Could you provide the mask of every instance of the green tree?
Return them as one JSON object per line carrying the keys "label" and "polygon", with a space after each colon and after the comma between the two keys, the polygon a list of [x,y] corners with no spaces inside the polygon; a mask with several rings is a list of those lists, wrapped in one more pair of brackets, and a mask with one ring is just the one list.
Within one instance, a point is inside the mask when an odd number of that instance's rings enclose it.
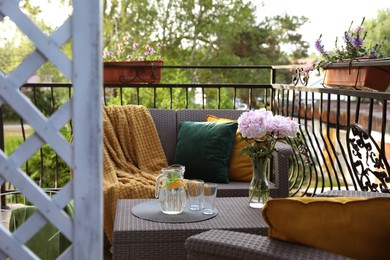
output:
{"label": "green tree", "polygon": [[378,11],[376,18],[372,19],[366,19],[365,24],[366,30],[368,33],[365,40],[369,45],[373,46],[378,43],[382,45],[381,50],[382,54],[387,57],[390,56],[390,46],[389,42],[390,36],[390,9],[384,9]]}
{"label": "green tree", "polygon": [[[104,45],[109,49],[115,49],[115,45],[127,34],[132,37],[132,41],[141,44],[161,42],[163,46],[161,52],[166,65],[251,65],[288,64],[290,59],[306,57],[308,45],[302,40],[302,36],[295,31],[307,22],[307,18],[284,15],[268,18],[264,22],[256,23],[256,9],[252,1],[238,0],[192,0],[182,1],[170,0],[164,1],[152,0],[126,1],[105,0],[103,5],[104,13]],[[164,70],[163,83],[185,83],[208,82],[231,83],[265,83],[270,82],[269,72],[265,71],[228,69],[220,70],[212,70],[195,69],[186,71],[174,70]],[[223,106],[233,107],[228,101],[225,105],[223,100],[233,96],[233,92],[228,90],[220,93]],[[294,49],[290,54],[283,53],[282,46],[287,44]],[[206,92],[207,97],[214,99],[218,92],[210,90]],[[279,75],[281,82],[286,82],[290,80],[290,75]],[[199,92],[192,90],[189,94],[191,102]],[[168,92],[158,93],[163,101]],[[174,96],[184,92],[180,90],[175,90]],[[146,99],[146,92],[144,100],[153,100],[152,96]],[[216,107],[211,102],[206,103],[211,106]]]}
{"label": "green tree", "polygon": [[140,0],[135,1],[133,0],[103,0],[103,24],[104,28],[103,35],[103,43],[104,47],[112,48],[126,35],[130,35],[135,43],[144,44],[149,42],[152,38],[157,39],[157,28],[159,28],[157,18],[157,10],[156,1]]}
{"label": "green tree", "polygon": [[[256,20],[256,8],[253,0],[189,0],[185,1],[167,0],[103,0],[104,22],[104,46],[111,50],[126,35],[130,35],[133,41],[142,44],[161,42],[163,46],[161,50],[165,65],[249,65],[288,64],[289,60],[307,56],[307,45],[296,31],[306,22],[307,18],[284,15],[268,18],[259,24]],[[266,83],[270,81],[269,73],[265,71],[260,73],[254,70],[200,70],[173,70],[164,70],[163,83],[184,83],[209,82],[232,83]],[[44,32],[50,33],[55,29],[39,19],[41,11],[39,6],[33,6],[26,0],[21,2],[31,18],[38,22]],[[67,82],[63,75],[58,73],[55,67],[49,62],[41,67],[38,72],[43,78],[47,75],[51,75],[54,82]],[[12,51],[31,53],[31,49],[24,43],[29,41],[22,38],[21,51],[16,46]],[[165,90],[158,95],[180,95],[185,90],[175,90],[175,94]],[[71,42],[63,47],[64,52],[71,58]],[[284,53],[282,47],[287,44],[293,48],[291,54]],[[1,48],[0,57],[5,57],[11,52],[6,49]],[[197,95],[194,90],[188,93],[191,100]],[[222,100],[225,95],[232,95],[230,90],[221,93]],[[288,81],[290,76],[283,78],[282,74],[280,81]],[[61,5],[69,4],[69,0],[62,0]],[[215,96],[217,91],[212,91],[206,95]],[[21,55],[12,55],[13,58]],[[146,96],[146,100],[152,99]]]}
{"label": "green tree", "polygon": [[[246,65],[257,64],[268,64],[278,62],[286,63],[288,60],[280,48],[282,44],[288,44],[294,48],[292,54],[294,58],[307,56],[307,44],[302,39],[301,35],[295,32],[306,22],[308,18],[284,15],[268,18],[260,24],[256,24],[256,9],[251,1],[223,0],[195,0],[181,1],[169,0],[165,1],[149,0],[130,1],[104,0],[104,46],[113,49],[123,36],[127,34],[131,36],[134,42],[141,44],[159,41],[163,43],[162,53],[167,64],[196,65],[210,64],[223,65],[242,64]],[[193,73],[193,81],[197,77]]]}

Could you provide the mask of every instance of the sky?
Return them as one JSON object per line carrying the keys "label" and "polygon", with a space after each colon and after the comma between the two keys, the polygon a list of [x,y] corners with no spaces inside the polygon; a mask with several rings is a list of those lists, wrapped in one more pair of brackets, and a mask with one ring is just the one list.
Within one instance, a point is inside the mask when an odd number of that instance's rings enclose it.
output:
{"label": "sky", "polygon": [[[281,15],[285,14],[299,16],[305,16],[311,20],[298,31],[302,34],[304,40],[310,44],[309,54],[316,51],[314,47],[314,42],[322,33],[322,41],[327,51],[333,49],[336,37],[342,37],[344,32],[349,28],[351,22],[353,21],[355,25],[360,25],[363,17],[367,19],[376,18],[378,9],[390,9],[390,0],[341,0],[325,0],[321,1],[311,0],[264,0],[260,1],[256,1],[258,6],[258,17]],[[260,7],[260,2],[264,3],[264,7]]]}

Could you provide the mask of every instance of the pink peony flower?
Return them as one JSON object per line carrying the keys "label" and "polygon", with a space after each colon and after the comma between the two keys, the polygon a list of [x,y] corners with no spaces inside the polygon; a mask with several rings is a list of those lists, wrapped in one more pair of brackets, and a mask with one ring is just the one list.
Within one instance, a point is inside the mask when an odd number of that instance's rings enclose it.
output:
{"label": "pink peony flower", "polygon": [[291,137],[295,136],[297,132],[298,128],[298,124],[294,121],[289,118],[278,115],[276,115],[268,121],[268,131],[278,138]]}
{"label": "pink peony flower", "polygon": [[275,145],[277,141],[286,141],[287,138],[296,136],[298,129],[298,124],[293,120],[287,117],[284,117],[279,115],[273,116],[272,112],[263,108],[258,110],[243,112],[238,119],[238,128],[244,141],[247,141],[249,145],[242,150],[252,158],[256,158],[270,155],[275,149]]}
{"label": "pink peony flower", "polygon": [[238,123],[238,128],[244,138],[247,138],[254,139],[263,137],[266,133],[268,129],[267,128],[268,121],[272,116],[272,112],[268,111],[265,109],[260,109],[258,110],[245,112],[239,117],[237,121]]}

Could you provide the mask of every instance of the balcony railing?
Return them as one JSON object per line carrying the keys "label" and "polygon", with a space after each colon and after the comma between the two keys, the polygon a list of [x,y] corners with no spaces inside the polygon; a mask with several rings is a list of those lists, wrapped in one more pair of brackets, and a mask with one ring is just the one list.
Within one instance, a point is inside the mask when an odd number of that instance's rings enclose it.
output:
{"label": "balcony railing", "polygon": [[[314,88],[278,86],[273,85],[276,101],[274,108],[277,113],[287,116],[291,116],[297,119],[300,126],[301,141],[305,144],[301,153],[296,152],[293,158],[295,162],[290,173],[290,187],[291,195],[314,195],[327,190],[337,189],[360,190],[352,170],[348,156],[346,140],[346,130],[350,124],[357,123],[363,126],[374,137],[388,159],[390,152],[390,120],[386,117],[390,110],[390,93],[371,92],[351,90],[345,90],[330,88]],[[308,157],[301,156],[304,152]]]}
{"label": "balcony railing", "polygon": [[[290,196],[314,195],[324,191],[337,189],[360,190],[352,172],[347,154],[345,132],[350,123],[358,123],[364,126],[376,139],[382,150],[390,157],[390,122],[386,115],[390,112],[390,93],[383,93],[329,88],[300,86],[299,79],[295,77],[296,86],[292,84],[276,84],[275,82],[286,77],[286,73],[291,73],[288,77],[293,78],[294,71],[291,66],[250,66],[163,66],[164,72],[175,69],[187,72],[196,70],[243,71],[254,75],[251,82],[257,82],[257,75],[262,71],[266,71],[264,83],[208,83],[203,83],[197,80],[187,83],[139,84],[104,85],[104,105],[116,104],[120,105],[133,104],[145,105],[150,108],[181,109],[254,109],[265,106],[276,114],[292,117],[300,124],[299,141],[293,143],[294,153],[290,160]],[[26,173],[32,177],[40,186],[52,189],[60,189],[69,178],[69,169],[49,147],[44,146],[29,160],[23,166]],[[49,118],[59,105],[69,100],[72,96],[72,84],[61,84],[43,83],[41,84],[27,84],[21,89],[45,116]],[[8,118],[13,111],[4,104],[0,111],[0,147],[11,155],[14,142],[24,142],[32,131],[21,118],[16,122],[4,122],[4,118]],[[65,138],[70,139],[72,131],[71,121],[61,130]],[[16,188],[6,183],[2,187],[1,193],[13,192]],[[1,200],[2,206],[5,207],[5,201]]]}

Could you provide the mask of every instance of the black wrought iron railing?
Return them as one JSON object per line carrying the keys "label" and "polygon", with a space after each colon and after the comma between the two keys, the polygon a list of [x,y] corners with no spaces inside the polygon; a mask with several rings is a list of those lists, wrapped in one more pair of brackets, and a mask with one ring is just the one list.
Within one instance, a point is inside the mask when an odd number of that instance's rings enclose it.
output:
{"label": "black wrought iron railing", "polygon": [[276,113],[286,116],[294,117],[300,125],[300,134],[304,149],[299,151],[295,149],[290,177],[290,196],[305,195],[314,195],[327,190],[360,190],[351,166],[347,150],[346,132],[351,123],[357,123],[363,126],[374,138],[387,158],[390,158],[390,120],[386,117],[390,110],[390,93],[386,93],[328,88],[313,88],[273,85],[276,101],[274,107]]}
{"label": "black wrought iron railing", "polygon": [[[134,104],[144,105],[150,108],[181,109],[240,109],[245,110],[266,107],[276,114],[292,117],[300,124],[299,142],[293,143],[294,153],[291,158],[290,177],[290,196],[312,196],[327,190],[338,189],[360,190],[355,177],[351,170],[347,154],[345,132],[350,123],[360,123],[373,135],[388,158],[390,153],[390,119],[386,116],[390,111],[390,93],[383,93],[357,90],[301,86],[305,79],[297,75],[293,66],[163,66],[164,72],[175,69],[194,75],[201,69],[211,73],[213,70],[224,71],[240,70],[239,74],[247,73],[249,82],[237,83],[230,80],[231,75],[239,75],[232,72],[225,78],[219,75],[215,77],[224,83],[204,82],[197,75],[188,83],[172,78],[167,72],[168,80],[163,80],[161,84],[117,84],[104,85],[104,105],[115,104],[119,105]],[[40,186],[54,189],[61,188],[69,178],[69,169],[49,147],[43,146],[33,158],[24,163],[24,169]],[[47,118],[62,104],[72,97],[72,84],[39,83],[41,84],[26,84],[21,90]],[[12,154],[17,144],[26,140],[33,130],[26,125],[24,120],[13,117],[12,109],[3,103],[0,112],[0,146],[7,155]],[[72,131],[72,124],[70,120],[61,131],[65,138],[70,139]],[[13,192],[17,188],[6,182],[2,186],[1,193]],[[292,80],[295,84],[289,84],[286,79]],[[275,84],[279,80],[286,84]],[[260,78],[261,71],[265,71]],[[6,201],[2,200],[3,207]]]}

